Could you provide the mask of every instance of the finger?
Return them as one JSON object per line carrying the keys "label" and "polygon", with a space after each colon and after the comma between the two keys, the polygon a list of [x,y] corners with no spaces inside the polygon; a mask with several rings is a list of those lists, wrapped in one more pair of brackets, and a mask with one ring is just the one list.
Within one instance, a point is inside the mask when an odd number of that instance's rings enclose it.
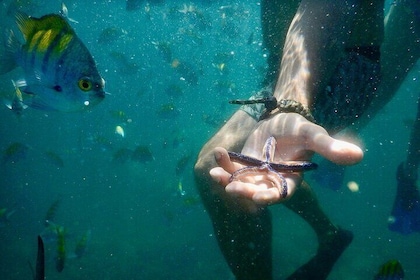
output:
{"label": "finger", "polygon": [[239,164],[232,162],[226,149],[218,147],[217,146],[214,150],[214,156],[217,164],[229,173],[232,173],[243,166]]}
{"label": "finger", "polygon": [[276,203],[280,201],[281,200],[281,196],[279,190],[273,187],[268,189],[259,191],[254,194],[252,198],[252,200],[256,203],[260,205],[268,205]]}
{"label": "finger", "polygon": [[214,181],[221,185],[221,186],[225,186],[228,185],[230,180],[231,174],[225,171],[223,168],[219,167],[215,167],[210,170],[210,172],[209,172]]}
{"label": "finger", "polygon": [[321,155],[331,161],[337,164],[346,165],[351,165],[360,162],[363,158],[363,151],[357,146],[351,143],[344,141],[335,139],[328,135],[328,133],[322,128],[314,124],[309,130],[309,139],[307,139],[308,143],[308,149],[309,149]]}
{"label": "finger", "polygon": [[267,189],[267,185],[263,184],[255,185],[257,184],[238,181],[233,181],[226,185],[225,191],[232,196],[235,197],[245,198],[251,200],[256,192],[261,191],[264,189]]}

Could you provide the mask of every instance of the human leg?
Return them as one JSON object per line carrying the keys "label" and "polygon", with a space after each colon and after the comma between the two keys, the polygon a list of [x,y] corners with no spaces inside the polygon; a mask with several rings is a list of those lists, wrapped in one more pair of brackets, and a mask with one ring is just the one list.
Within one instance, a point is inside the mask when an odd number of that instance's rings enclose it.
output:
{"label": "human leg", "polygon": [[381,81],[376,92],[376,95],[364,118],[360,118],[356,128],[363,128],[392,98],[398,90],[407,75],[417,61],[420,56],[420,5],[418,1],[414,0],[402,0],[394,2],[385,18],[384,25],[384,39],[381,45],[381,56],[380,60],[381,68]]}
{"label": "human leg", "polygon": [[286,279],[326,279],[338,259],[351,242],[353,238],[353,234],[349,231],[344,230],[334,225],[328,217],[323,211],[310,187],[306,182],[302,182],[301,186],[297,189],[293,197],[289,201],[285,202],[285,206],[301,216],[312,228],[316,233],[319,245],[316,254],[306,263],[300,267],[291,275]]}
{"label": "human leg", "polygon": [[227,195],[223,187],[214,182],[209,174],[209,170],[217,165],[213,155],[213,149],[218,146],[224,147],[234,151],[240,151],[249,133],[256,122],[253,118],[243,111],[239,110],[233,116],[209,142],[205,144],[200,153],[194,170],[197,187],[205,207],[212,221],[214,232],[220,248],[229,266],[237,279],[271,279],[272,268],[271,251],[271,217],[268,209],[264,209],[255,213],[248,213],[245,209],[241,209],[240,204],[233,198]]}

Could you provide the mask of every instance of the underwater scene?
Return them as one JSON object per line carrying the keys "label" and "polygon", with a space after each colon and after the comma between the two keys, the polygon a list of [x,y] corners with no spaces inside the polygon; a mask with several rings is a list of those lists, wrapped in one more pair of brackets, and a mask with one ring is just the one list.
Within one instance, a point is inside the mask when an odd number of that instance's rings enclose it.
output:
{"label": "underwater scene", "polygon": [[[110,0],[84,1],[0,0],[0,26],[3,37],[0,52],[8,54],[9,60],[0,54],[0,243],[0,279],[37,279],[40,247],[37,237],[41,236],[44,252],[46,279],[235,279],[218,246],[210,219],[197,192],[193,172],[199,151],[239,107],[228,103],[233,99],[246,99],[260,89],[266,69],[267,52],[262,43],[260,2],[252,0],[185,1],[169,0]],[[338,186],[327,187],[315,178],[319,173],[307,173],[305,178],[312,187],[322,207],[334,223],[353,232],[354,240],[337,262],[328,279],[373,279],[383,264],[404,271],[405,279],[420,279],[420,232],[404,234],[387,229],[396,191],[395,169],[406,157],[411,127],[416,117],[420,65],[416,65],[390,103],[353,138],[365,153],[363,161],[334,173],[331,168],[322,169],[328,180],[338,180]],[[284,279],[317,252],[317,238],[310,226],[280,203],[270,207],[273,218],[273,279]],[[36,30],[40,27],[58,27],[60,32],[51,32],[48,43],[39,39]],[[92,74],[77,81],[71,80],[76,72]],[[29,43],[20,53],[14,52],[24,40]],[[319,155],[312,160],[322,166],[325,162]],[[392,273],[384,272],[382,279],[394,279]],[[397,260],[401,267],[395,267],[390,260]],[[52,84],[61,80],[60,87]]]}

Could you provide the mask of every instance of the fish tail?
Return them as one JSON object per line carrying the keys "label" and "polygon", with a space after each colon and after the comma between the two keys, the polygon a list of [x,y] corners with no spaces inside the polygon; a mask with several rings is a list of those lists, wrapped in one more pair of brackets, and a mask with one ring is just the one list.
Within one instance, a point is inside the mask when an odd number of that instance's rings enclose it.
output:
{"label": "fish tail", "polygon": [[6,37],[6,43],[4,49],[0,54],[0,75],[3,74],[7,73],[11,71],[15,68],[17,67],[16,58],[16,54],[20,48],[21,46],[20,42],[18,40],[12,30],[7,30],[5,35]]}

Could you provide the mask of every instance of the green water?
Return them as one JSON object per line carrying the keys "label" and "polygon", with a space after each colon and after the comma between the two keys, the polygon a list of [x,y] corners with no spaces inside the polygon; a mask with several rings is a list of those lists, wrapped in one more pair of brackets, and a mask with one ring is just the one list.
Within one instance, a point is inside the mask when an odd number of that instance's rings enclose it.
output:
{"label": "green water", "polygon": [[[31,270],[27,262],[36,263],[36,237],[43,232],[45,215],[54,201],[59,200],[54,222],[66,228],[66,249],[69,257],[61,274],[55,270],[56,240],[46,240],[46,279],[233,279],[215,240],[209,218],[197,197],[192,172],[192,168],[200,148],[237,108],[227,103],[230,98],[246,98],[257,89],[265,68],[261,37],[258,1],[225,1],[191,3],[198,13],[183,13],[183,2],[167,1],[160,4],[150,4],[150,11],[144,2],[138,10],[126,11],[124,1],[97,1],[82,5],[76,1],[66,1],[70,17],[80,22],[71,24],[93,55],[106,82],[107,98],[90,112],[74,113],[43,112],[28,108],[20,118],[3,106],[0,110],[0,147],[3,152],[12,143],[19,142],[29,146],[25,157],[17,155],[14,162],[3,162],[0,166],[0,207],[14,212],[0,228],[0,279],[31,279]],[[418,233],[403,236],[386,229],[395,193],[395,169],[405,156],[409,134],[405,121],[415,118],[418,82],[414,79],[419,71],[417,67],[394,99],[358,136],[366,153],[363,162],[346,170],[345,182],[356,181],[361,189],[355,194],[344,187],[335,192],[312,183],[322,206],[335,223],[354,232],[354,241],[340,258],[329,279],[371,279],[380,265],[390,259],[400,259],[408,279],[417,279],[420,274],[418,264],[420,237]],[[282,206],[272,206],[274,222],[273,246],[275,279],[283,279],[310,258],[316,251],[316,238],[309,226]],[[154,156],[151,161],[139,162],[128,159],[124,162],[113,160],[114,154],[121,148],[135,149],[139,145],[146,146]],[[59,11],[60,1],[23,1],[25,10],[35,16]],[[83,258],[77,259],[71,256],[78,240],[88,229],[91,233]],[[0,76],[1,95],[14,91],[10,79],[20,79],[20,70]],[[116,28],[122,32],[107,43],[97,43],[101,33],[108,28]],[[59,156],[65,164],[61,167],[46,154],[47,150]],[[177,163],[186,156],[190,156],[183,171],[176,173]],[[117,125],[124,129],[125,138],[114,132]],[[169,105],[176,110],[161,111]],[[176,67],[176,61],[181,62],[184,68]],[[0,3],[7,8],[8,0]]]}

